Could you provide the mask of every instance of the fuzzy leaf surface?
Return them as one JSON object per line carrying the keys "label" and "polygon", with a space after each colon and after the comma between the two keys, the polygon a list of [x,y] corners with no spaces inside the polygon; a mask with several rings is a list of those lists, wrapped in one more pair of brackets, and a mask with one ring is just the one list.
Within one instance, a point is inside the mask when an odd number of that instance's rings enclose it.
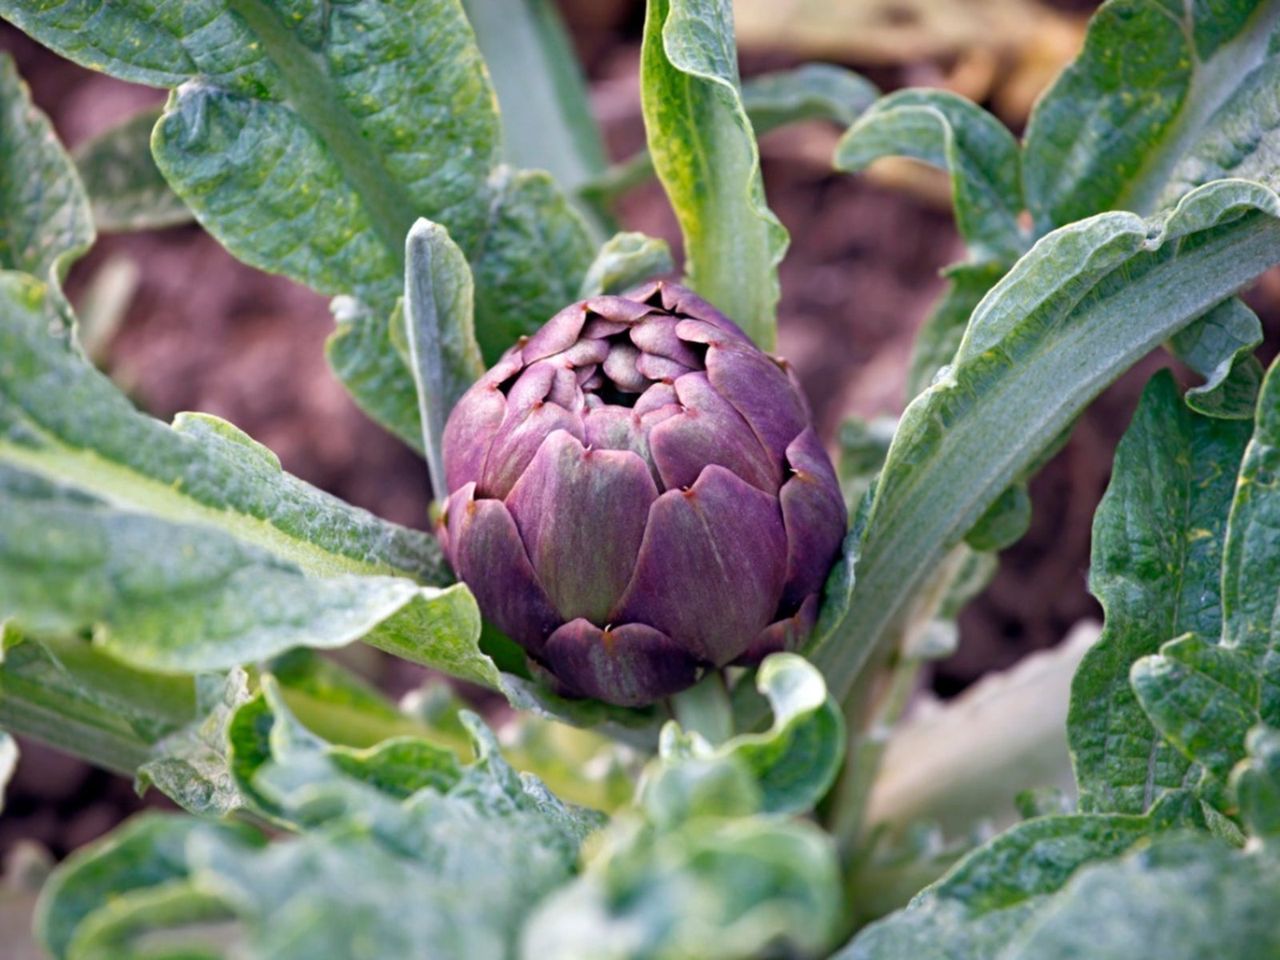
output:
{"label": "fuzzy leaf surface", "polygon": [[147,109],[142,111],[80,146],[73,155],[76,165],[90,199],[93,221],[99,229],[109,232],[119,232],[159,228],[188,223],[193,219],[191,211],[172,189],[157,167],[150,151],[151,132],[161,118],[161,109]]}
{"label": "fuzzy leaf surface", "polygon": [[742,102],[730,0],[658,0],[648,5],[641,59],[642,103],[652,159],[684,234],[689,285],[741,326],[763,350],[772,350],[776,339],[777,267],[788,244],[787,232],[766,205],[754,133]]}

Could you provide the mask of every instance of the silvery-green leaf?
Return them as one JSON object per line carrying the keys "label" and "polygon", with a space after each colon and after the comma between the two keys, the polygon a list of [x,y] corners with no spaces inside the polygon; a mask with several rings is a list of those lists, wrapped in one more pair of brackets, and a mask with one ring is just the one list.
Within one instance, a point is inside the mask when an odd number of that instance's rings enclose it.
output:
{"label": "silvery-green leaf", "polygon": [[970,316],[986,294],[1007,270],[1008,264],[988,263],[981,264],[959,263],[947,269],[944,274],[950,281],[945,292],[923,323],[914,340],[906,390],[908,399],[918,396],[953,359],[967,328]]}
{"label": "silvery-green leaf", "polygon": [[189,223],[193,218],[190,210],[171,188],[155,164],[150,147],[151,134],[163,111],[157,108],[143,110],[78,147],[74,153],[74,160],[89,197],[94,222],[99,229],[109,232],[144,230]]}
{"label": "silvery-green leaf", "polygon": [[889,155],[909,156],[950,172],[957,225],[975,263],[1010,263],[1026,249],[1026,239],[1018,221],[1023,205],[1018,143],[1001,121],[966,99],[945,91],[908,89],[877,100],[846,132],[836,149],[835,161],[837,168],[851,172],[861,170],[876,159]]}
{"label": "silvery-green leaf", "polygon": [[[742,82],[742,101],[756,137],[794,122],[809,120],[826,120],[848,127],[875,99],[879,92],[868,80],[848,69],[827,63],[807,63],[794,68],[759,74]],[[606,203],[652,177],[655,173],[652,158],[647,148],[607,169],[581,186],[580,193],[595,202]]]}
{"label": "silvery-green leaf", "polygon": [[1171,351],[1205,379],[1205,383],[1187,390],[1185,400],[1192,409],[1207,416],[1244,420],[1252,419],[1264,371],[1254,352],[1264,339],[1261,324],[1254,312],[1237,298],[1231,298],[1213,309],[1173,337],[1169,345]]}
{"label": "silvery-green leaf", "polygon": [[47,117],[33,105],[9,55],[0,53],[0,192],[0,269],[22,271],[56,285],[71,262],[85,252],[94,240],[94,229],[88,201],[74,165],[59,142]]}
{"label": "silvery-green leaf", "polygon": [[153,785],[189,812],[218,817],[225,816],[243,807],[244,803],[231,775],[228,763],[226,731],[232,715],[249,698],[248,677],[242,669],[237,668],[224,675],[206,675],[196,678],[197,702],[195,721],[161,740],[152,749],[150,759],[138,768],[134,784],[140,792]]}
{"label": "silvery-green leaf", "polygon": [[499,678],[491,663],[478,649],[478,612],[465,587],[420,587],[414,579],[443,582],[445,574],[438,546],[429,536],[380,521],[283,473],[275,456],[224,421],[202,415],[183,415],[170,427],[138,413],[74,348],[60,324],[51,325],[45,292],[10,275],[0,291],[0,494],[8,506],[0,512],[0,555],[7,574],[0,581],[0,613],[37,632],[65,633],[96,627],[102,646],[139,667],[170,670],[215,670],[273,655],[295,645],[338,646],[363,637],[387,650],[493,686]]}
{"label": "silvery-green leaf", "polygon": [[875,86],[859,74],[837,65],[825,63],[807,63],[791,69],[758,74],[742,83],[742,100],[754,130],[759,134],[793,122],[811,119],[828,120],[848,126],[873,104],[879,94]]}
{"label": "silvery-green leaf", "polygon": [[716,754],[739,761],[752,775],[760,786],[763,812],[794,814],[810,811],[825,794],[839,771],[844,754],[845,730],[842,713],[829,696],[820,673],[805,660],[793,654],[779,653],[765,659],[756,676],[756,685],[770,703],[774,717],[772,728],[761,734],[742,734],[721,745]]}
{"label": "silvery-green leaf", "polygon": [[1243,181],[1220,181],[1188,194],[1172,214],[1151,223],[1128,213],[1108,213],[1059,230],[1040,240],[983,299],[947,372],[907,408],[878,483],[852,602],[841,614],[824,613],[812,652],[834,695],[845,697],[865,662],[883,654],[886,633],[939,560],[1067,428],[1087,402],[1132,363],[1280,259],[1280,202],[1269,190]]}
{"label": "silvery-green leaf", "polygon": [[1280,890],[1280,859],[1272,849],[1243,853],[1216,839],[1188,837],[1161,841],[1114,862],[1085,867],[1016,937],[998,960],[1122,960],[1196,960],[1206,957],[1263,958],[1280,953],[1280,925],[1275,923],[1274,909]]}
{"label": "silvery-green leaf", "polygon": [[838,437],[837,471],[846,502],[852,510],[856,509],[872,486],[882,467],[897,425],[896,417],[880,417],[868,421],[851,415],[842,422]]}
{"label": "silvery-green leaf", "polygon": [[674,209],[684,237],[689,284],[742,327],[763,350],[772,349],[776,338],[777,266],[787,248],[787,233],[765,203],[758,151],[739,88],[737,59],[730,0],[656,0],[648,5],[641,59],[642,102],[650,149],[656,170]]}
{"label": "silvery-green leaf", "polygon": [[1096,812],[1142,813],[1164,793],[1184,786],[1190,763],[1153,728],[1129,685],[1130,668],[1137,659],[1156,652],[1164,641],[1188,632],[1215,641],[1221,632],[1220,576],[1224,534],[1238,466],[1250,432],[1247,424],[1202,417],[1185,406],[1169,373],[1153,378],[1115,455],[1111,483],[1094,517],[1090,587],[1105,609],[1106,625],[1101,639],[1086,655],[1074,679],[1068,725],[1082,810]]}
{"label": "silvery-green leaf", "polygon": [[579,297],[585,299],[604,294],[620,294],[658,275],[669,273],[674,268],[670,250],[665,241],[636,232],[624,232],[613,235],[600,249],[585,276],[579,291]]}
{"label": "silvery-green leaf", "polygon": [[[147,935],[152,943],[183,936],[196,908],[185,892],[200,891],[217,920],[234,926],[236,955],[275,960],[346,960],[354,956],[387,957],[432,956],[459,960],[511,956],[524,918],[547,892],[571,879],[583,839],[601,822],[599,816],[563,804],[535,778],[515,773],[502,759],[492,736],[474,716],[469,722],[477,757],[469,766],[426,742],[403,737],[363,751],[333,746],[305,730],[290,715],[269,676],[260,694],[240,707],[232,727],[233,767],[244,794],[263,812],[302,833],[265,845],[255,834],[239,833],[189,818],[145,817],[75,856],[56,874],[45,894],[38,928],[54,957],[75,957],[80,943],[112,943],[106,935]],[[162,909],[167,895],[178,899],[171,910]]]}
{"label": "silvery-green leaf", "polygon": [[1023,175],[1028,205],[1040,233],[1106,209],[1126,209],[1145,214],[1174,204],[1192,188],[1222,177],[1268,180],[1275,168],[1274,133],[1280,114],[1272,94],[1280,66],[1273,43],[1280,6],[1270,0],[1230,0],[1217,4],[1164,4],[1135,0],[1114,0],[1103,7],[1091,22],[1082,52],[1038,102],[1027,130]]}
{"label": "silvery-green leaf", "polygon": [[253,843],[252,834],[247,830],[190,818],[152,813],[134,819],[102,840],[73,854],[56,870],[41,895],[35,920],[36,936],[58,960],[66,959],[80,926],[99,909],[108,908],[112,901],[138,892],[184,881],[189,875],[187,847],[189,839],[197,834],[231,838],[241,844]]}
{"label": "silvery-green leaf", "polygon": [[4,801],[4,791],[16,765],[18,757],[18,750],[15,742],[9,734],[0,729],[0,813],[3,813]]}
{"label": "silvery-green leaf", "polygon": [[435,493],[442,498],[446,490],[441,447],[446,418],[461,395],[485,370],[474,328],[474,288],[467,262],[444,228],[421,218],[410,230],[406,243],[406,273],[403,316],[418,395],[424,447]]}
{"label": "silvery-green leaf", "polygon": [[838,911],[838,875],[831,840],[809,824],[764,817],[728,819],[696,818],[677,830],[662,831],[623,821],[608,835],[582,877],[548,897],[525,927],[519,956],[527,960],[626,960],[637,957],[684,957],[719,960],[767,955],[771,951],[811,955],[829,947]]}

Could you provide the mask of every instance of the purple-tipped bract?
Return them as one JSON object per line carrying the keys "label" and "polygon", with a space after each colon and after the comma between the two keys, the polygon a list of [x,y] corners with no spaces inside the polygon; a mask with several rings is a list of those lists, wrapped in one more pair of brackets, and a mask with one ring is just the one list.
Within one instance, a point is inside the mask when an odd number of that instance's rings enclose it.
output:
{"label": "purple-tipped bract", "polygon": [[645,705],[694,684],[704,668],[754,662],[772,651],[794,648],[813,627],[822,586],[845,533],[846,513],[834,471],[810,424],[806,405],[786,366],[758,350],[737,326],[696,295],[677,285],[656,282],[622,297],[602,296],[569,306],[506,355],[461,398],[448,420],[443,440],[448,496],[440,532],[454,570],[473,591],[484,615],[556,678],[567,693],[625,705]]}

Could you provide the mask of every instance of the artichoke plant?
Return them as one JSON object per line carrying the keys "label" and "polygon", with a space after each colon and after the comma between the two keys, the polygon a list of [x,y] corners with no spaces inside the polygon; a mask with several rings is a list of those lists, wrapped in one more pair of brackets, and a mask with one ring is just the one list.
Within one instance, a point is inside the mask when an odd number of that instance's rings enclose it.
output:
{"label": "artichoke plant", "polygon": [[454,570],[472,589],[486,618],[517,642],[567,693],[625,705],[644,705],[687,688],[707,669],[757,661],[770,652],[795,647],[813,627],[823,584],[845,534],[846,512],[831,462],[813,430],[803,396],[785,364],[760,351],[734,323],[686,288],[658,281],[623,296],[600,296],[571,305],[506,353],[456,404],[443,435],[447,496],[440,533]]}

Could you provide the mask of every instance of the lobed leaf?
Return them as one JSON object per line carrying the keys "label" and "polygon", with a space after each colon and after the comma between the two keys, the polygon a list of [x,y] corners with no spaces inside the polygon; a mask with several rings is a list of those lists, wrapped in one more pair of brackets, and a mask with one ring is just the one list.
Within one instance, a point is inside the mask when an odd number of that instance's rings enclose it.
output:
{"label": "lobed leaf", "polygon": [[1027,243],[1018,219],[1023,207],[1019,149],[1016,139],[998,119],[968,100],[946,91],[906,89],[882,98],[861,115],[840,140],[835,153],[835,166],[847,172],[859,171],[878,158],[890,155],[909,156],[950,172],[957,225],[970,250],[971,262],[1009,264],[1025,251]]}
{"label": "lobed leaf", "polygon": [[605,294],[620,294],[658,275],[669,273],[674,268],[670,250],[665,241],[636,232],[622,232],[616,234],[603,244],[583,279],[578,295],[581,300]]}
{"label": "lobed leaf", "polygon": [[754,129],[759,134],[800,120],[821,119],[849,126],[874,103],[879,94],[875,86],[859,74],[837,65],[826,63],[806,63],[791,69],[763,73],[746,80],[742,85],[742,102]]}
{"label": "lobed leaf", "polygon": [[1256,314],[1238,298],[1231,298],[1211,310],[1172,338],[1169,345],[1170,351],[1203,377],[1205,382],[1188,390],[1184,398],[1190,408],[1204,415],[1229,419],[1252,420],[1264,369],[1253,353],[1263,340],[1261,324]]}
{"label": "lobed leaf", "polygon": [[1228,510],[1249,431],[1248,424],[1199,416],[1184,405],[1171,375],[1161,372],[1148,384],[1138,409],[1117,450],[1109,487],[1094,517],[1090,587],[1105,609],[1105,629],[1097,644],[1086,655],[1073,680],[1068,729],[1082,809],[1089,812],[1143,813],[1165,793],[1181,789],[1193,774],[1189,760],[1173,748],[1150,722],[1128,682],[1133,662],[1157,651],[1165,640],[1187,633],[1210,640],[1221,635],[1220,573]]}
{"label": "lobed leaf", "polygon": [[1246,743],[1248,756],[1233,773],[1231,786],[1235,793],[1243,822],[1251,836],[1260,838],[1266,843],[1273,843],[1280,834],[1280,735],[1274,727],[1259,726],[1250,731]]}
{"label": "lobed leaf", "polygon": [[80,146],[73,155],[77,169],[90,199],[93,221],[99,229],[109,232],[120,232],[159,228],[189,223],[193,218],[190,210],[170,187],[151,156],[150,145],[152,130],[160,121],[161,109],[145,109]]}
{"label": "lobed leaf", "polygon": [[765,203],[758,150],[740,91],[730,3],[726,0],[656,0],[648,5],[641,59],[642,104],[652,160],[674,209],[684,237],[689,285],[740,325],[762,349],[772,350],[776,338],[777,266],[787,248],[787,233]]}
{"label": "lobed leaf", "polygon": [[823,613],[811,651],[834,693],[843,699],[868,660],[883,655],[886,631],[905,614],[911,597],[936,564],[1046,448],[1050,447],[1094,395],[1135,361],[1280,258],[1280,203],[1271,191],[1245,182],[1221,181],[1190,193],[1170,215],[1150,223],[1128,213],[1106,213],[1055,232],[1039,241],[980,303],[948,373],[916,399],[905,413],[878,485],[863,549],[862,570],[848,608]]}
{"label": "lobed leaf", "polygon": [[238,955],[272,958],[378,956],[509,957],[523,918],[546,892],[570,879],[582,840],[600,822],[594,815],[563,805],[534,778],[518,776],[498,755],[493,737],[473,718],[470,722],[478,753],[475,763],[462,767],[451,754],[420,740],[397,739],[363,751],[332,746],[299,727],[269,677],[260,694],[240,707],[232,724],[233,770],[242,791],[257,811],[303,833],[265,846],[257,836],[187,819],[148,817],[133,821],[122,833],[82,852],[55,875],[44,896],[39,929],[46,946],[59,958],[115,942],[122,932],[162,939],[198,912],[188,893],[198,890],[207,913],[233,928]]}
{"label": "lobed leaf", "polygon": [[26,272],[56,287],[70,263],[86,251],[95,237],[88,201],[76,169],[59,142],[47,117],[35,107],[8,54],[0,54],[0,143],[4,162],[0,163],[0,269]]}

